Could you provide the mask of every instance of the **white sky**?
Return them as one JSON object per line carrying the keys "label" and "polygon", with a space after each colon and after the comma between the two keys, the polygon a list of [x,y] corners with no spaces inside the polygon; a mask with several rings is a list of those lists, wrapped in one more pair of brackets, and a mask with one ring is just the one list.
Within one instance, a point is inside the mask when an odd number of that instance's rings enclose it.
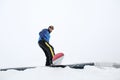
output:
{"label": "white sky", "polygon": [[96,61],[119,62],[120,60],[119,55],[120,57],[120,1],[118,0],[0,0],[0,54],[0,66],[7,66],[40,65],[44,65],[45,59],[44,53],[43,52],[39,47],[37,43],[38,38],[38,34],[41,29],[46,28],[50,25],[54,25],[55,29],[51,35],[51,38],[50,43],[54,46],[55,50],[56,53],[60,52],[64,52],[65,56],[63,63],[86,62]]}

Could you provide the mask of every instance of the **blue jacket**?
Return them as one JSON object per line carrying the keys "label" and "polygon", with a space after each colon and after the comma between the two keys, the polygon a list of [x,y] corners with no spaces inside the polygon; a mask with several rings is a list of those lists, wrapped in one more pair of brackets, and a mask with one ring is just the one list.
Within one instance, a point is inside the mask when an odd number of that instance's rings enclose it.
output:
{"label": "blue jacket", "polygon": [[44,29],[40,32],[39,33],[39,40],[38,41],[42,40],[43,39],[48,42],[49,42],[50,37],[50,33],[48,29]]}

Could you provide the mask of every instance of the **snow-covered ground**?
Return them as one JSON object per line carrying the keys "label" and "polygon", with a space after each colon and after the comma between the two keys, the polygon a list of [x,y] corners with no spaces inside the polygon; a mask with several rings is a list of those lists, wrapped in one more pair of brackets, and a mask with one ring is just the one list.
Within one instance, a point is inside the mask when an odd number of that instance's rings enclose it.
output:
{"label": "snow-covered ground", "polygon": [[33,69],[28,69],[24,71],[9,70],[4,72],[5,71],[1,72],[0,73],[0,80],[120,80],[120,69],[112,68],[109,67],[99,68],[92,66],[86,66],[85,69],[72,69],[68,67],[64,68],[54,68],[44,67],[40,67]]}

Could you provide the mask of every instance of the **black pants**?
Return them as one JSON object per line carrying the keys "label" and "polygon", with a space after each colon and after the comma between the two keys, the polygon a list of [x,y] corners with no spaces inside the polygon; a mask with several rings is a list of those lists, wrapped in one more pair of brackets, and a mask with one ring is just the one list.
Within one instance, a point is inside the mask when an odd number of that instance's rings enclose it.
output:
{"label": "black pants", "polygon": [[46,58],[46,66],[50,66],[52,63],[52,59],[55,54],[54,52],[54,48],[47,42],[44,40],[40,40],[38,43],[40,47],[41,47],[45,54]]}

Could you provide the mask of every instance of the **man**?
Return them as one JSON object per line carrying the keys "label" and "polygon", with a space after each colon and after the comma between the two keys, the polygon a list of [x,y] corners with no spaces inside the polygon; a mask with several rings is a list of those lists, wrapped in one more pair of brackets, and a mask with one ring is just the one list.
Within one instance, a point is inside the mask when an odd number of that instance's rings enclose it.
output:
{"label": "man", "polygon": [[51,66],[52,64],[52,59],[55,54],[54,52],[54,48],[49,44],[50,37],[50,33],[54,30],[54,25],[53,27],[52,25],[47,28],[49,29],[43,29],[43,30],[39,32],[39,38],[38,43],[40,47],[41,47],[45,54],[46,58],[46,66]]}

